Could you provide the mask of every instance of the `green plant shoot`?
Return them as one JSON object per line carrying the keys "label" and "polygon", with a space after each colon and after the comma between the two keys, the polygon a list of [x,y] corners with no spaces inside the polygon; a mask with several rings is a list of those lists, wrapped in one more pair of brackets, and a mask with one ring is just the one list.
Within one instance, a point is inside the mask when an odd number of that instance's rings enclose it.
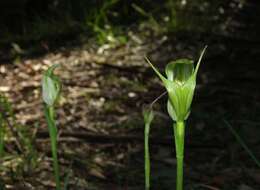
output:
{"label": "green plant shoot", "polygon": [[161,74],[152,64],[146,57],[146,59],[152,68],[162,81],[167,91],[168,95],[167,110],[174,123],[173,124],[174,136],[176,152],[177,166],[177,171],[176,190],[183,190],[183,170],[184,148],[185,127],[185,123],[190,113],[190,109],[196,85],[196,78],[197,74],[201,61],[206,49],[206,46],[202,52],[197,63],[196,68],[194,68],[194,61],[187,59],[181,59],[168,63],[165,70],[166,77]]}
{"label": "green plant shoot", "polygon": [[53,73],[55,69],[59,65],[53,65],[43,74],[42,83],[42,93],[44,104],[44,111],[47,122],[50,137],[51,141],[51,148],[53,161],[54,175],[55,175],[56,189],[59,190],[61,189],[60,177],[58,160],[57,149],[57,137],[58,131],[55,122],[55,111],[54,107],[58,100],[60,95],[61,89],[61,83],[58,77]]}
{"label": "green plant shoot", "polygon": [[154,117],[153,111],[150,109],[145,109],[143,112],[143,116],[145,125],[144,134],[144,148],[145,154],[144,152],[145,168],[145,190],[149,190],[150,188],[150,161],[149,144],[149,140],[150,126],[152,121]]}

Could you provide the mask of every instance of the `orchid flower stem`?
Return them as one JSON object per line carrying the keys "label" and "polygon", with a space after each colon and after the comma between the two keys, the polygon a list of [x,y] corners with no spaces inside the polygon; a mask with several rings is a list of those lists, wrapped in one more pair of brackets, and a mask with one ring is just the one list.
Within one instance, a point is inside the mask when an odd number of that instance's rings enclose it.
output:
{"label": "orchid flower stem", "polygon": [[53,162],[54,167],[54,171],[56,186],[56,190],[61,190],[60,176],[58,159],[57,150],[57,128],[55,124],[55,115],[54,108],[53,106],[49,106],[45,104],[44,108],[46,120],[47,120],[48,128],[51,141],[51,147]]}
{"label": "orchid flower stem", "polygon": [[177,167],[177,175],[176,190],[183,190],[183,168],[184,150],[184,145],[185,129],[185,125],[184,121],[176,121],[178,122],[173,125],[174,131],[175,143],[176,149]]}
{"label": "orchid flower stem", "polygon": [[145,126],[144,136],[145,142],[144,141],[145,157],[145,190],[149,190],[150,188],[150,161],[149,144],[149,135],[150,123],[146,123]]}

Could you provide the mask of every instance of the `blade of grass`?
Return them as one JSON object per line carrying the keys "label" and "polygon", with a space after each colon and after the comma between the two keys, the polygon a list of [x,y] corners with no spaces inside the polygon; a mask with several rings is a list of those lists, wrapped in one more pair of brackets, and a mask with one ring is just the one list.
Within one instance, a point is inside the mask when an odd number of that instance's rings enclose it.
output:
{"label": "blade of grass", "polygon": [[72,163],[71,163],[69,168],[66,170],[65,175],[64,186],[64,190],[68,190],[69,188],[69,182],[71,178],[72,174]]}
{"label": "blade of grass", "polygon": [[255,163],[259,168],[260,166],[260,162],[256,157],[253,152],[252,152],[244,141],[238,133],[231,125],[228,121],[224,120],[225,125],[226,125],[231,132],[235,137],[236,139],[239,143],[244,149],[251,158]]}

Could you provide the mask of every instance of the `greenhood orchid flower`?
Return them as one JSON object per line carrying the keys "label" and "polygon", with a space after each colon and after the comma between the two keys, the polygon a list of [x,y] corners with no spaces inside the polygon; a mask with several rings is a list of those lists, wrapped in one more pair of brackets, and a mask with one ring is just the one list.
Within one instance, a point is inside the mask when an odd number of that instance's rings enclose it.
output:
{"label": "greenhood orchid flower", "polygon": [[192,60],[186,59],[180,59],[176,61],[170,62],[166,67],[165,71],[166,77],[161,74],[152,64],[147,58],[147,61],[162,81],[167,91],[168,95],[168,99],[167,106],[168,112],[173,121],[173,125],[175,145],[177,164],[176,189],[177,190],[183,190],[183,168],[184,152],[185,122],[189,115],[190,111],[191,104],[193,99],[194,92],[196,85],[196,78],[197,74],[201,61],[206,49],[206,46],[202,52],[195,68]]}
{"label": "greenhood orchid flower", "polygon": [[169,63],[166,67],[165,72],[167,77],[163,76],[153,65],[146,57],[147,61],[162,81],[168,93],[168,100],[167,107],[170,117],[175,121],[183,121],[187,119],[189,115],[194,92],[196,84],[196,78],[200,63],[206,49],[206,46],[202,52],[199,59],[195,69],[194,68],[194,61],[187,59],[180,59]]}
{"label": "greenhood orchid flower", "polygon": [[55,118],[55,111],[54,107],[58,100],[61,92],[61,82],[59,78],[59,77],[54,74],[54,70],[60,65],[54,65],[50,67],[49,67],[45,73],[43,74],[42,83],[42,96],[44,103],[44,110],[49,132],[51,142],[51,146],[53,162],[53,167],[56,185],[56,190],[61,190],[60,174],[59,170],[59,166],[57,148],[57,142],[58,128],[56,127]]}
{"label": "greenhood orchid flower", "polygon": [[44,74],[42,80],[42,94],[44,102],[49,106],[53,106],[58,100],[60,95],[61,89],[61,83],[59,79],[54,73],[54,70],[60,65],[52,65]]}

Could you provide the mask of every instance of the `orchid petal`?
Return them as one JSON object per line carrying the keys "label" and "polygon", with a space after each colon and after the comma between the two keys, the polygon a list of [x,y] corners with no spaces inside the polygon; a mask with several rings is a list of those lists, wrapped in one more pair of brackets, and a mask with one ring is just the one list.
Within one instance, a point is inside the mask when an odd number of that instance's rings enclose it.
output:
{"label": "orchid petal", "polygon": [[145,57],[146,61],[149,63],[152,68],[162,81],[163,83],[167,83],[167,79],[159,72],[157,68],[153,66],[153,65],[147,57]]}
{"label": "orchid petal", "polygon": [[202,51],[200,55],[199,59],[197,63],[196,68],[194,73],[195,77],[196,77],[198,70],[200,66],[201,61],[207,48],[207,44]]}
{"label": "orchid petal", "polygon": [[187,80],[189,79],[192,74],[194,70],[193,63],[193,61],[188,59],[178,59],[180,60],[173,61],[168,64],[167,65],[165,70],[168,80],[174,81],[176,82],[183,83]]}

